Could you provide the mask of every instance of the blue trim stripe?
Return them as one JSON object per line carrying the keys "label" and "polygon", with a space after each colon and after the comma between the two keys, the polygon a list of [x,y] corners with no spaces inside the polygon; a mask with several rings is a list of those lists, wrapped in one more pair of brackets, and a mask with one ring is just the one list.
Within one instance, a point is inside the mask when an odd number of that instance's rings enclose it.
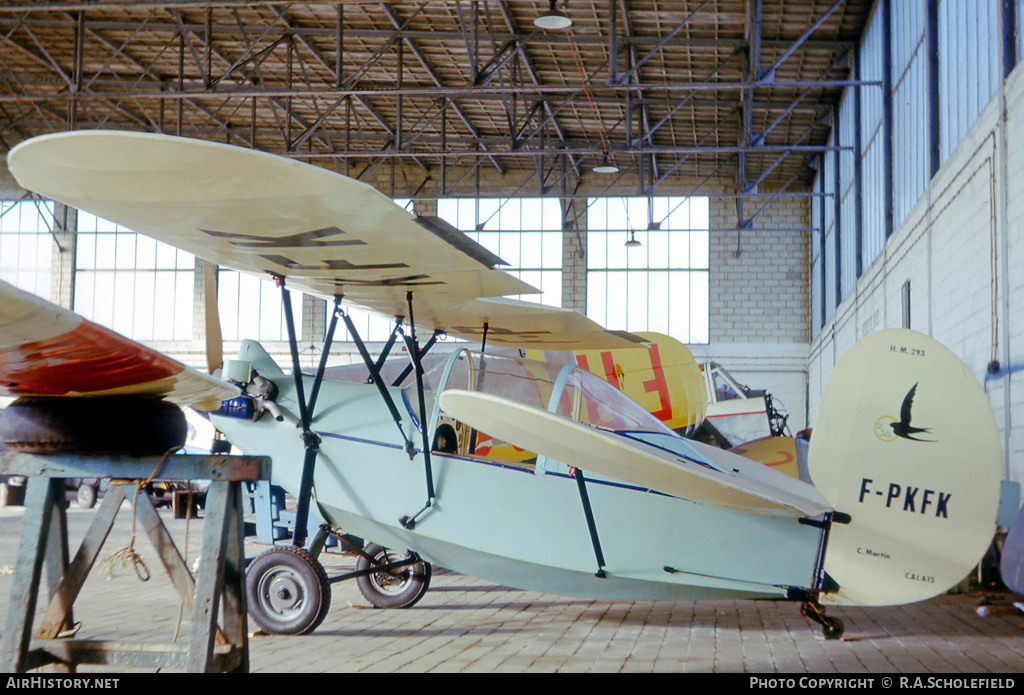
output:
{"label": "blue trim stripe", "polygon": [[[500,463],[490,460],[432,452],[432,456],[440,458],[462,461],[499,468],[533,476],[534,472],[523,468]],[[318,431],[318,435],[325,437],[403,451],[406,450],[401,445]],[[659,491],[624,483],[586,478],[588,483],[654,494],[669,497],[676,497]],[[572,476],[560,473],[547,472],[547,475],[568,480],[575,480]],[[415,449],[416,453],[421,453],[421,449]]]}

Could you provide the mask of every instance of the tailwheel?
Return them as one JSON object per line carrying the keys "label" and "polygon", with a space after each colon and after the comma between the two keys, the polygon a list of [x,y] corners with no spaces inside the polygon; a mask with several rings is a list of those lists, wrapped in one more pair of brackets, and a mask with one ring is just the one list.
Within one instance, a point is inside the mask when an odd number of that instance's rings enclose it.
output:
{"label": "tailwheel", "polygon": [[845,629],[844,623],[839,618],[829,617],[825,617],[822,624],[823,636],[828,640],[840,639],[844,633]]}
{"label": "tailwheel", "polygon": [[330,607],[331,589],[328,578],[321,564],[303,549],[295,547],[278,547],[266,551],[253,560],[246,572],[246,592],[249,612],[256,624],[265,631],[277,634],[309,634],[323,621]]}
{"label": "tailwheel", "polygon": [[376,608],[405,608],[410,607],[420,600],[429,588],[431,573],[430,564],[419,559],[414,555],[399,553],[371,543],[366,546],[357,561],[356,570],[361,571],[369,570],[373,567],[397,563],[408,563],[403,566],[372,572],[357,578],[357,585],[365,598]]}
{"label": "tailwheel", "polygon": [[826,640],[833,640],[841,638],[845,630],[845,626],[841,619],[825,615],[824,609],[820,605],[813,601],[805,601],[801,607],[801,614],[820,624],[822,628],[823,635]]}

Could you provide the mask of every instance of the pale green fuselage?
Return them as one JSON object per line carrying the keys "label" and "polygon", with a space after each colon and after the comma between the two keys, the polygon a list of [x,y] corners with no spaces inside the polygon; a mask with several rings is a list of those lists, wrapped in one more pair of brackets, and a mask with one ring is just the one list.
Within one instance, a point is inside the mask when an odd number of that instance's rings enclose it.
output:
{"label": "pale green fuselage", "polygon": [[[822,531],[789,517],[780,518],[742,513],[587,476],[587,487],[606,564],[606,578],[595,577],[598,568],[577,485],[561,465],[548,463],[546,473],[490,460],[431,453],[435,500],[410,531],[398,521],[421,510],[428,497],[418,421],[400,389],[390,389],[402,415],[406,436],[418,446],[416,456],[410,460],[398,429],[374,385],[323,382],[311,427],[322,439],[315,469],[314,498],[325,521],[347,533],[396,550],[413,551],[434,565],[517,588],[570,596],[625,600],[686,600],[732,598],[785,598],[788,588],[812,588]],[[304,458],[292,378],[277,377],[283,423],[265,415],[257,423],[213,415],[214,425],[245,453],[272,456],[274,482],[296,495]],[[307,378],[304,391],[308,393],[313,380]]]}

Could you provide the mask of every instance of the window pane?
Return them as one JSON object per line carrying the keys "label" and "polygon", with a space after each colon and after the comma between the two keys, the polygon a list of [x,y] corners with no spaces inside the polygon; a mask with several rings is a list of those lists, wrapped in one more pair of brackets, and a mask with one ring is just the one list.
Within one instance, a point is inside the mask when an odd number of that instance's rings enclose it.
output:
{"label": "window pane", "polygon": [[[666,333],[684,342],[706,342],[708,338],[708,310],[707,275],[709,248],[707,225],[709,205],[708,199],[663,198],[613,198],[588,201],[588,315],[609,328]],[[640,246],[625,247],[625,242],[632,239]]]}
{"label": "window pane", "polygon": [[541,232],[524,232],[521,235],[522,244],[521,249],[521,266],[525,268],[538,268],[542,267],[543,256],[542,253],[542,242],[544,234]]}
{"label": "window pane", "polygon": [[[548,231],[542,235],[542,256],[540,267],[551,269],[556,268],[560,269],[562,265],[562,233],[559,231]],[[575,232],[569,231],[568,234],[572,234]]]}
{"label": "window pane", "polygon": [[[562,237],[560,204],[557,198],[525,198],[493,199],[437,201],[438,214],[465,232],[467,236],[499,256],[507,264],[500,269],[541,290],[540,295],[521,295],[517,299],[538,302],[553,306],[561,306]],[[467,219],[463,212],[472,211],[476,214]],[[476,231],[480,224],[485,231]]]}
{"label": "window pane", "polygon": [[[287,331],[281,299],[281,291],[272,280],[222,268],[218,272],[218,304],[220,313],[222,333],[225,340],[236,340],[249,339],[269,341],[287,340]],[[291,290],[290,295],[293,314],[299,339],[302,339],[301,317],[303,293]]]}
{"label": "window pane", "polygon": [[499,256],[512,268],[520,268],[526,265],[521,260],[521,234],[514,233],[510,230],[506,230],[498,235],[499,239]]}
{"label": "window pane", "polygon": [[669,233],[664,231],[651,231],[646,234],[646,245],[649,259],[648,263],[650,268],[666,268],[671,267],[669,263],[670,259],[669,248],[670,246]]}
{"label": "window pane", "polygon": [[192,331],[195,261],[192,255],[84,212],[79,212],[76,269],[75,310],[88,318],[136,340],[191,340]]}
{"label": "window pane", "polygon": [[704,232],[695,232],[690,234],[691,244],[691,263],[693,268],[709,269],[709,232]]}
{"label": "window pane", "polygon": [[0,202],[0,278],[20,288],[45,298],[49,297],[53,244],[53,238],[50,233],[53,222],[52,203],[23,200],[15,202]]}

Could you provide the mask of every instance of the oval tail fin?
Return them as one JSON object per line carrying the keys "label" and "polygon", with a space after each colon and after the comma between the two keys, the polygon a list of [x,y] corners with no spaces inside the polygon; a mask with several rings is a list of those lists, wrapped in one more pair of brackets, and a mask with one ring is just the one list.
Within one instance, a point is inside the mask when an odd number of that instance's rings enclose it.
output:
{"label": "oval tail fin", "polygon": [[965,578],[987,550],[995,533],[1003,466],[1000,438],[991,407],[978,380],[956,355],[934,339],[908,329],[877,331],[858,342],[845,353],[830,376],[824,392],[811,439],[808,468],[813,482],[833,508],[853,518],[848,525],[832,525],[823,567],[840,588],[821,597],[822,604],[894,605],[927,599],[944,592]]}

